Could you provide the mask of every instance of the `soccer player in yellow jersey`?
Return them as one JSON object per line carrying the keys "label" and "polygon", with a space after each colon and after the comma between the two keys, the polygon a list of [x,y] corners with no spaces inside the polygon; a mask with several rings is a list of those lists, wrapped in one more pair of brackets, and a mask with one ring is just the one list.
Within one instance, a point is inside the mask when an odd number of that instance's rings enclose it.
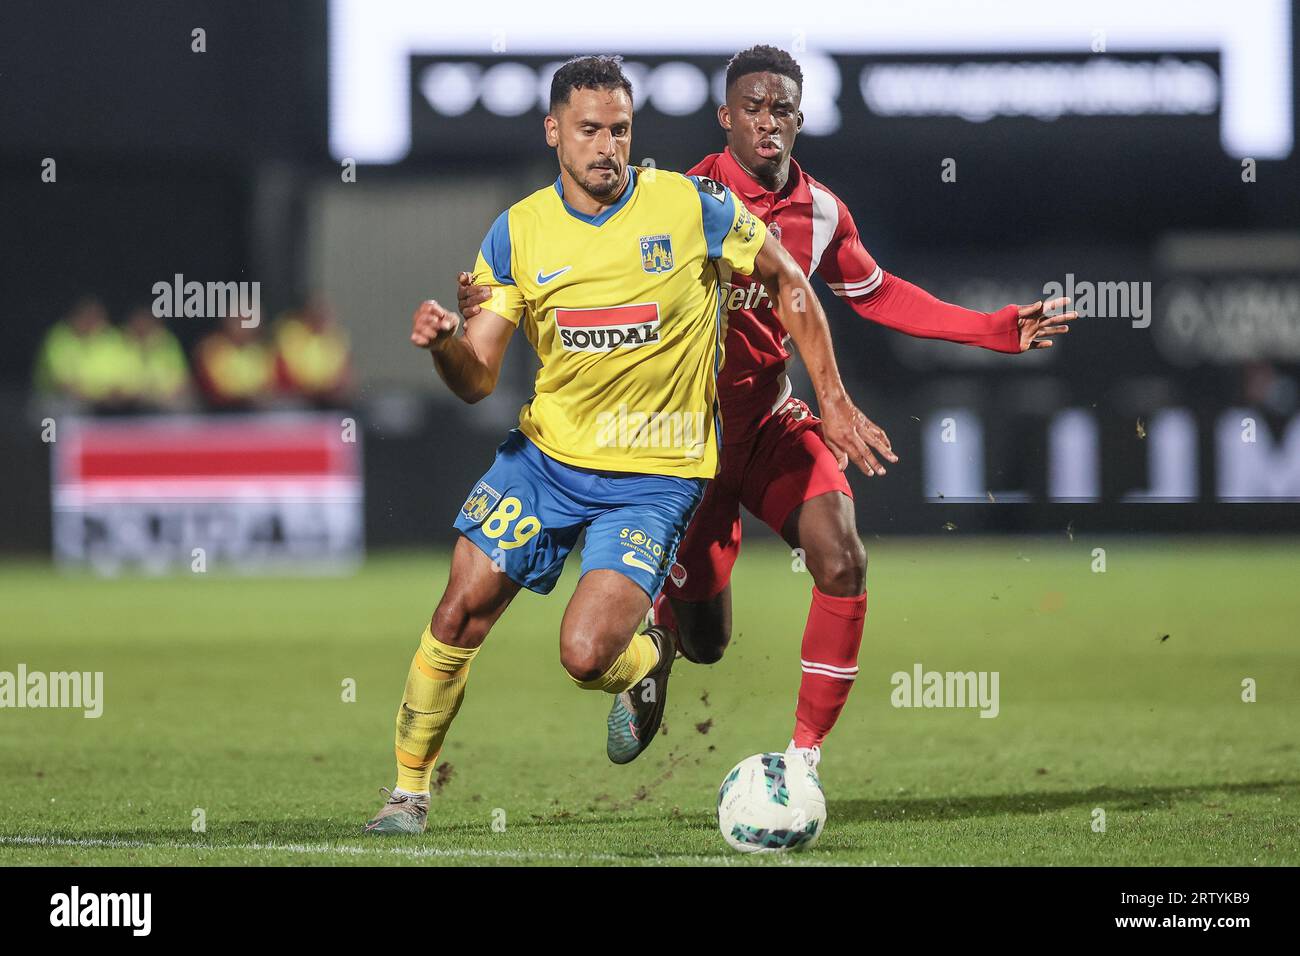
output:
{"label": "soccer player in yellow jersey", "polygon": [[565,63],[554,76],[544,132],[561,165],[558,180],[512,206],[495,221],[481,245],[474,279],[493,294],[471,323],[429,299],[414,314],[411,342],[431,351],[437,372],[457,396],[472,404],[493,392],[508,342],[520,323],[541,361],[533,397],[460,511],[449,581],[410,666],[396,729],[397,784],[365,831],[376,833],[422,832],[426,827],[430,776],[463,695],[472,659],[521,586],[548,594],[582,531],[586,531],[581,578],[564,614],[560,636],[561,664],[578,687],[612,694],[606,751],[614,763],[628,763],[648,746],[660,726],[675,646],[665,630],[636,631],[665,578],[679,540],[717,467],[721,437],[715,389],[725,333],[720,292],[732,270],[763,280],[806,363],[818,397],[825,435],[864,469],[880,467],[872,450],[895,462],[887,437],[848,400],[834,362],[825,315],[799,266],[730,192],[710,179],[629,166],[633,97],[616,57],[583,57]]}

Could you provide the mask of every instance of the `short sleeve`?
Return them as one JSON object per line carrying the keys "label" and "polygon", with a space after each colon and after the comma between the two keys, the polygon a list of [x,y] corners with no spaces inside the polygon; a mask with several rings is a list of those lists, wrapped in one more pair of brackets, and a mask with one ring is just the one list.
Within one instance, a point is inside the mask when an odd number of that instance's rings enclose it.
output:
{"label": "short sleeve", "polygon": [[515,281],[511,269],[511,246],[508,211],[501,213],[490,228],[481,245],[473,273],[473,284],[489,287],[492,297],[480,306],[501,316],[517,326],[525,310],[524,298]]}
{"label": "short sleeve", "polygon": [[691,176],[692,181],[696,184],[701,205],[704,233],[710,258],[723,260],[735,271],[748,275],[752,274],[756,257],[765,239],[766,231],[762,224],[726,187],[714,180],[701,176]]}

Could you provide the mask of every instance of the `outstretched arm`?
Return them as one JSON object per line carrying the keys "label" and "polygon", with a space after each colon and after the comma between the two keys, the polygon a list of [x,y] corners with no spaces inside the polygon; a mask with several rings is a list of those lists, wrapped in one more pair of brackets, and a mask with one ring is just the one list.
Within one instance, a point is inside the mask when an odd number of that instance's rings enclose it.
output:
{"label": "outstretched arm", "polygon": [[1045,304],[1041,301],[1029,306],[1008,305],[988,314],[943,301],[917,286],[882,269],[864,247],[850,213],[837,198],[838,223],[817,269],[835,293],[863,318],[916,337],[945,340],[1006,353],[1016,353],[1052,345],[1050,337],[1068,331],[1068,324],[1077,314],[1045,315],[1068,304],[1069,299],[1059,299]]}
{"label": "outstretched arm", "polygon": [[874,451],[889,462],[898,462],[885,432],[853,405],[846,392],[838,371],[825,314],[805,275],[779,241],[765,231],[764,241],[754,261],[754,273],[767,287],[782,323],[793,339],[812,379],[823,424],[823,436],[843,468],[850,459],[868,476],[887,473]]}

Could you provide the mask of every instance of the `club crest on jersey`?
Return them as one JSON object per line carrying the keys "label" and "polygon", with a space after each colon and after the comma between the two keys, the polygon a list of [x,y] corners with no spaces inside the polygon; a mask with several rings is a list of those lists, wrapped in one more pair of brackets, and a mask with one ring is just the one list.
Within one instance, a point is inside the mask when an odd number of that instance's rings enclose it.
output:
{"label": "club crest on jersey", "polygon": [[644,236],[640,238],[640,251],[643,270],[648,273],[655,274],[670,271],[673,267],[673,255],[670,235],[662,235]]}
{"label": "club crest on jersey", "polygon": [[554,313],[556,325],[562,347],[567,351],[588,352],[609,352],[623,348],[633,348],[660,342],[660,317],[658,304],[653,302],[601,308],[571,309],[557,308]]}
{"label": "club crest on jersey", "polygon": [[483,521],[500,500],[502,495],[484,481],[480,481],[469,495],[462,507],[462,513],[467,520],[474,522]]}
{"label": "club crest on jersey", "polygon": [[781,226],[775,221],[767,224],[767,229],[774,239],[780,242],[781,236]]}

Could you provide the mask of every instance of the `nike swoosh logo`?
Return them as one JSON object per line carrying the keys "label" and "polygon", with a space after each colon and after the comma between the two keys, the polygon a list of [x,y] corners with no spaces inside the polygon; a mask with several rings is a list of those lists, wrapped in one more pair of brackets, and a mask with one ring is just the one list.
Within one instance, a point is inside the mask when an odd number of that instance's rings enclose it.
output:
{"label": "nike swoosh logo", "polygon": [[632,567],[638,568],[651,573],[655,573],[655,568],[636,557],[631,551],[624,553],[622,559],[624,563]]}
{"label": "nike swoosh logo", "polygon": [[545,284],[570,270],[573,266],[567,266],[549,274],[544,274],[540,269],[537,275],[536,280],[539,285]]}

